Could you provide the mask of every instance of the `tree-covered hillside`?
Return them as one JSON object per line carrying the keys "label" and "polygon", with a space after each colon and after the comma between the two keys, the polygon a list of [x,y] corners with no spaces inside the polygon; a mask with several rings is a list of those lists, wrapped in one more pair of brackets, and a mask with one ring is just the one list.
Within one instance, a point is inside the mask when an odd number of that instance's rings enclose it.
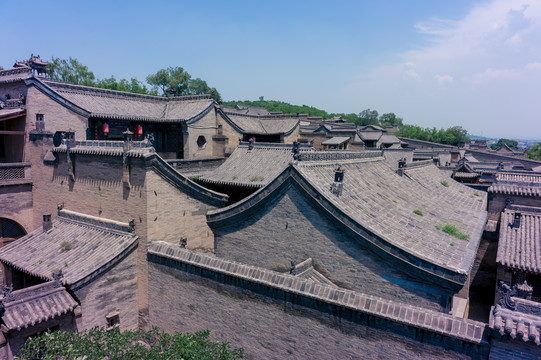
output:
{"label": "tree-covered hillside", "polygon": [[272,100],[265,100],[262,96],[256,101],[251,101],[247,100],[239,101],[231,101],[223,102],[223,106],[233,107],[238,104],[264,108],[270,112],[281,112],[285,114],[307,114],[314,117],[321,117],[324,119],[329,119],[335,117],[342,117],[347,121],[357,124],[358,126],[371,125],[385,126],[402,125],[402,118],[397,117],[394,113],[388,113],[380,115],[376,110],[366,109],[357,114],[353,113],[328,113],[327,111],[306,105],[293,105],[285,102]]}

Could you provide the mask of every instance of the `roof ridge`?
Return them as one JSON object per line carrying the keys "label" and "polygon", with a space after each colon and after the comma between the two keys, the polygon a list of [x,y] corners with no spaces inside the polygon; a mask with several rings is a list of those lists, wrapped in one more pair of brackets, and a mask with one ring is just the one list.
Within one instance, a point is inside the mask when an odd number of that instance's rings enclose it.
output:
{"label": "roof ridge", "polygon": [[94,216],[73,211],[65,209],[61,209],[58,211],[58,215],[57,219],[60,220],[70,222],[75,222],[89,226],[94,227],[99,227],[107,229],[109,231],[113,230],[114,231],[128,233],[133,233],[134,229],[130,223],[125,223],[118,221]]}
{"label": "roof ridge", "polygon": [[56,88],[70,89],[68,90],[57,90],[57,91],[88,95],[93,96],[101,96],[115,98],[133,98],[144,99],[159,102],[183,101],[212,99],[211,95],[206,94],[200,95],[191,95],[168,97],[154,95],[135,93],[124,91],[107,89],[95,87],[48,79],[40,79],[47,85]]}
{"label": "roof ridge", "polygon": [[0,76],[5,76],[18,74],[22,74],[27,73],[32,74],[32,69],[29,67],[18,67],[20,68],[15,68],[0,70]]}

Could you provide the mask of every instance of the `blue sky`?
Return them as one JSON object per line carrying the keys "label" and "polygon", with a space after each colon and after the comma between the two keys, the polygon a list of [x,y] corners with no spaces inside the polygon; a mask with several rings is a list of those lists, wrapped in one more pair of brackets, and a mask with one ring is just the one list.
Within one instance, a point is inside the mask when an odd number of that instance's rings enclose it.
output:
{"label": "blue sky", "polygon": [[407,123],[428,127],[464,126],[470,133],[492,137],[541,139],[541,0],[427,1],[254,1],[97,1],[91,2],[65,1],[18,1],[0,0],[2,45],[0,51],[0,65],[9,69],[15,60],[26,60],[32,52],[45,59],[74,57],[87,66],[97,77],[136,78],[140,80],[162,68],[180,65],[194,77],[200,77],[219,90],[225,100],[255,100],[260,96],[270,99],[314,106],[333,112],[357,113],[368,108],[377,110],[380,114],[393,111]]}

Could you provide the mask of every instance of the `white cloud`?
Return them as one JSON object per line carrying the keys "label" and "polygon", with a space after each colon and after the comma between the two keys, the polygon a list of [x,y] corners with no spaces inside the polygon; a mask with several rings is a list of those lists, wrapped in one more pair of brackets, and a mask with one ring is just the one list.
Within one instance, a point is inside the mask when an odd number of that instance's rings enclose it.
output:
{"label": "white cloud", "polygon": [[424,46],[399,54],[400,62],[369,70],[365,77],[374,81],[352,84],[347,90],[361,97],[372,108],[387,107],[381,111],[393,111],[410,123],[426,126],[447,127],[460,124],[473,133],[482,133],[489,136],[528,136],[534,133],[541,134],[541,121],[535,120],[533,114],[541,114],[537,99],[541,98],[541,89],[539,85],[541,66],[541,0],[495,0],[474,6],[461,20],[434,18],[415,24],[417,31],[428,39]]}
{"label": "white cloud", "polygon": [[453,77],[449,75],[435,75],[435,77],[434,77],[438,83],[438,84],[443,85],[448,84],[453,82]]}

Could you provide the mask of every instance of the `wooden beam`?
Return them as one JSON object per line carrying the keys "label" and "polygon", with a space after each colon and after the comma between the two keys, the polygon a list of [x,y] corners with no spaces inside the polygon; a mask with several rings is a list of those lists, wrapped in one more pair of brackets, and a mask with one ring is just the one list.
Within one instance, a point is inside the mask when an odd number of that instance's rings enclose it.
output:
{"label": "wooden beam", "polygon": [[25,135],[25,131],[12,131],[0,130],[0,135]]}

